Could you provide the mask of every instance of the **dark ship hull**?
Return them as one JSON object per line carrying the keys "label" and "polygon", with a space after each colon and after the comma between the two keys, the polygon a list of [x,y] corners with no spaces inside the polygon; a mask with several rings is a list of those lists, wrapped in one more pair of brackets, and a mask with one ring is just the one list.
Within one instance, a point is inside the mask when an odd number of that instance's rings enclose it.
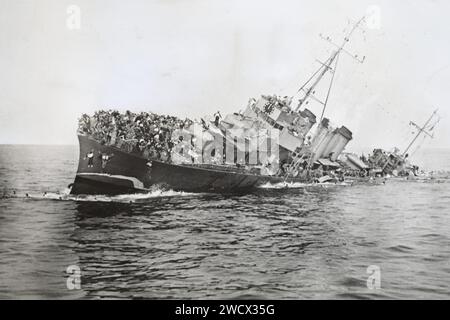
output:
{"label": "dark ship hull", "polygon": [[[80,152],[78,169],[75,180],[71,188],[71,194],[104,194],[111,195],[148,192],[154,187],[191,192],[216,192],[221,193],[240,192],[248,192],[266,183],[293,182],[301,182],[301,179],[291,178],[286,180],[282,177],[268,176],[234,171],[218,166],[211,167],[195,165],[177,165],[155,160],[149,160],[137,154],[129,153],[115,147],[101,144],[87,136],[79,135]],[[90,164],[86,155],[93,150],[94,156]],[[102,155],[108,155],[109,161],[102,160]]]}

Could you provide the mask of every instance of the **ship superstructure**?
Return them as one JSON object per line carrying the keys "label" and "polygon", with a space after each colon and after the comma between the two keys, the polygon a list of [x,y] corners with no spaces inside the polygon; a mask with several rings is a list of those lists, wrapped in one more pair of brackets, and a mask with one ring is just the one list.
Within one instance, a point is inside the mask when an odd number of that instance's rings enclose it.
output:
{"label": "ship superstructure", "polygon": [[[92,116],[82,115],[79,128],[80,158],[76,178],[71,190],[72,194],[112,194],[149,191],[154,186],[171,188],[175,190],[225,192],[247,191],[266,183],[343,181],[349,171],[367,173],[370,168],[367,161],[342,153],[354,136],[346,126],[333,126],[325,115],[339,58],[344,53],[362,63],[365,59],[349,53],[345,48],[351,36],[359,27],[363,18],[353,26],[340,45],[334,44],[330,38],[323,38],[336,47],[329,57],[296,92],[302,96],[294,106],[293,96],[262,95],[256,99],[251,99],[243,112],[229,114],[222,118],[218,111],[212,120],[195,121],[145,112],[138,113],[111,111],[98,111]],[[327,74],[331,76],[324,99],[318,96],[315,91]],[[319,118],[306,107],[310,101],[318,102],[322,107]],[[384,162],[382,171],[389,167],[390,163]],[[372,167],[380,165],[379,159]]]}

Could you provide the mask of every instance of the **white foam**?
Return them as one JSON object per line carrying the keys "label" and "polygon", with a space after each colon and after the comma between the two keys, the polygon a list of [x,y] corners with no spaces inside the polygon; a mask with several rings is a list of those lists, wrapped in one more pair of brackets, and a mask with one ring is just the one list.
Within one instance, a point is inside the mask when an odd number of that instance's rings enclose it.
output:
{"label": "white foam", "polygon": [[49,192],[41,194],[28,194],[27,198],[34,199],[45,199],[67,201],[74,201],[97,202],[111,202],[128,203],[132,202],[141,201],[147,199],[166,197],[190,196],[195,194],[191,193],[180,191],[156,189],[151,191],[147,193],[127,194],[111,196],[109,195],[71,195],[69,189],[67,189],[62,192]]}
{"label": "white foam", "polygon": [[325,187],[330,186],[345,186],[350,185],[352,184],[346,182],[334,183],[327,182],[323,183],[312,183],[290,182],[281,182],[273,184],[269,182],[265,184],[258,187],[264,189],[292,189],[308,187],[317,186]]}

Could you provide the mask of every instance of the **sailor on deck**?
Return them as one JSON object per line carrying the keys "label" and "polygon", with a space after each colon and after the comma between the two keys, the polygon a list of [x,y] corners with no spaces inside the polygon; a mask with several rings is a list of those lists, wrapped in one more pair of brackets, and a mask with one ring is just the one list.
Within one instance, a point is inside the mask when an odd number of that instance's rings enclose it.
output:
{"label": "sailor on deck", "polygon": [[85,159],[87,158],[88,162],[88,168],[93,167],[94,165],[93,161],[94,159],[94,150],[92,149],[88,154],[87,152]]}
{"label": "sailor on deck", "polygon": [[217,128],[220,122],[220,119],[222,119],[222,117],[219,111],[217,111],[214,115],[214,120],[215,118],[214,123]]}

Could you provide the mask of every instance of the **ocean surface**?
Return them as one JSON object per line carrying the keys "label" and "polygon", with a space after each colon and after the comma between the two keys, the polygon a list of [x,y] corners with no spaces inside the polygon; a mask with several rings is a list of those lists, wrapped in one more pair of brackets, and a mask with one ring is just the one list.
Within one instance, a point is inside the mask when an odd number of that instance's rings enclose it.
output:
{"label": "ocean surface", "polygon": [[[434,170],[433,179],[413,181],[390,179],[384,184],[342,185],[295,185],[287,189],[269,185],[249,195],[230,195],[196,194],[157,190],[145,195],[104,196],[76,198],[67,195],[67,185],[73,181],[78,159],[78,146],[5,146],[0,146],[0,299],[45,299],[151,298],[298,299],[450,299],[450,150],[442,149],[424,151],[416,155],[416,160],[424,169]],[[69,266],[80,269],[79,279],[66,271]],[[75,278],[81,280],[80,286],[70,286]]]}

